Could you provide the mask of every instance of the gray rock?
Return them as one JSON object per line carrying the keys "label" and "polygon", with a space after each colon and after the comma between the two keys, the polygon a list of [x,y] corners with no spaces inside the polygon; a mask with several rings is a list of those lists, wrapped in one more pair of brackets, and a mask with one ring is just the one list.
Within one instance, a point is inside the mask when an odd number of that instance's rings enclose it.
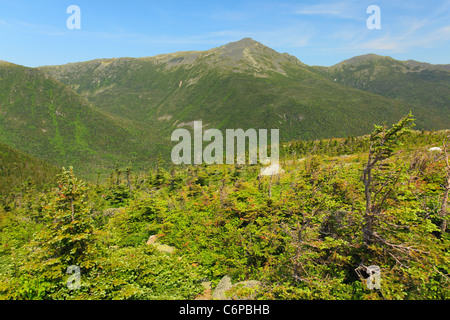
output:
{"label": "gray rock", "polygon": [[173,252],[175,249],[176,248],[167,245],[158,243],[159,242],[155,242],[151,244],[151,245],[155,246],[156,250],[161,251],[159,252],[169,253],[169,254]]}
{"label": "gray rock", "polygon": [[213,293],[212,297],[213,299],[222,300],[228,300],[231,298],[227,298],[225,295],[225,292],[230,289],[231,289],[232,285],[231,278],[227,275],[225,276],[224,276],[218,284]]}
{"label": "gray rock", "polygon": [[176,248],[157,242],[159,236],[157,235],[151,235],[146,243],[147,245],[151,245],[155,247],[157,251],[168,253],[172,253]]}
{"label": "gray rock", "polygon": [[246,289],[255,289],[262,284],[260,283],[262,282],[255,280],[247,280],[249,281],[245,281],[239,282],[233,285],[231,289],[228,290],[227,293],[231,293],[231,299],[236,300],[246,300],[253,299],[256,292],[256,291],[253,292],[248,295],[242,294],[237,294],[239,290]]}
{"label": "gray rock", "polygon": [[249,281],[244,281],[236,283],[233,287],[242,286],[240,287],[251,288],[255,287],[262,284],[261,283],[261,282],[256,280],[247,280]]}
{"label": "gray rock", "polygon": [[152,244],[156,242],[158,238],[158,235],[154,235],[150,236],[147,242],[147,244]]}

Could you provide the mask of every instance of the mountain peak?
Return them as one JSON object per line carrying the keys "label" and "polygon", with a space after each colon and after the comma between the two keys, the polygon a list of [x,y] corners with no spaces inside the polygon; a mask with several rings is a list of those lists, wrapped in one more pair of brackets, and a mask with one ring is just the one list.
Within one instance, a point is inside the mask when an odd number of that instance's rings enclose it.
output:
{"label": "mountain peak", "polygon": [[371,64],[376,63],[378,67],[382,65],[386,68],[392,68],[394,65],[397,71],[403,70],[401,72],[416,72],[424,70],[431,70],[450,71],[450,65],[437,64],[433,64],[421,62],[413,60],[408,60],[404,61],[395,59],[391,57],[374,54],[367,54],[363,55],[357,56],[343,61],[332,67],[352,66],[354,67],[363,65],[364,64]]}
{"label": "mountain peak", "polygon": [[254,48],[258,47],[260,48],[264,48],[265,46],[258,42],[252,39],[247,37],[240,40],[239,41],[231,42],[217,48],[220,51],[229,53],[236,52],[241,52],[246,49]]}
{"label": "mountain peak", "polygon": [[227,44],[227,46],[239,45],[240,46],[246,46],[261,45],[260,43],[249,37],[247,37],[240,40]]}
{"label": "mountain peak", "polygon": [[359,55],[343,61],[337,64],[338,65],[348,64],[353,65],[363,63],[369,61],[379,60],[386,59],[392,59],[392,58],[371,53],[372,54]]}
{"label": "mountain peak", "polygon": [[428,69],[433,70],[437,70],[450,71],[450,64],[433,64],[422,62],[417,61],[413,60],[409,59],[411,60],[403,61],[411,67],[419,70]]}
{"label": "mountain peak", "polygon": [[1,64],[6,65],[14,65],[11,63],[6,61],[0,60],[0,65],[3,65]]}
{"label": "mountain peak", "polygon": [[253,72],[256,76],[267,77],[267,71],[274,71],[285,75],[286,73],[281,65],[285,63],[300,63],[297,59],[285,54],[282,54],[248,37],[246,37],[238,41],[232,42],[222,46],[209,50],[207,54],[212,54],[216,57],[213,64],[225,66],[232,69],[236,72],[240,72],[249,71]]}

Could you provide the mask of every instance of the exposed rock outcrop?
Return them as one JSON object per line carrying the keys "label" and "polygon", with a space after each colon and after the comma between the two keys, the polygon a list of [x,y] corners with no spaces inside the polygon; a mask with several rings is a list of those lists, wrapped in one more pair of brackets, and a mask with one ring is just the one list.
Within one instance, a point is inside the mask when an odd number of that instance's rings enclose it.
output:
{"label": "exposed rock outcrop", "polygon": [[147,242],[147,245],[151,245],[155,247],[158,251],[171,254],[175,249],[176,248],[157,242],[158,236],[159,235],[153,235],[151,236],[150,236]]}
{"label": "exposed rock outcrop", "polygon": [[229,276],[224,276],[215,289],[213,293],[212,298],[218,300],[246,300],[253,299],[258,292],[258,288],[261,284],[260,282],[255,280],[251,280],[239,282],[233,285]]}

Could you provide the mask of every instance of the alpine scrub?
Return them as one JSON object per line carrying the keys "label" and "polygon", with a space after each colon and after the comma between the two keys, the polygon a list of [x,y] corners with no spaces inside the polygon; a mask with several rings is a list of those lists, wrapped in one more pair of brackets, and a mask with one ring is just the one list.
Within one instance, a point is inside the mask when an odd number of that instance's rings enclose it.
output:
{"label": "alpine scrub", "polygon": [[[245,293],[255,299],[448,299],[450,291],[449,272],[449,239],[447,207],[443,205],[448,191],[448,153],[428,151],[434,146],[448,151],[448,131],[429,132],[412,130],[412,116],[408,115],[392,126],[376,126],[370,136],[310,141],[299,140],[281,144],[281,173],[273,176],[260,175],[262,165],[169,165],[160,158],[157,167],[144,174],[118,164],[105,182],[92,183],[79,179],[72,168],[64,169],[50,186],[33,188],[28,185],[11,191],[9,197],[4,197],[0,209],[0,299],[196,299],[204,293],[203,282],[210,281],[213,289],[226,274],[234,281],[255,280],[260,282],[258,289]],[[71,290],[67,283],[69,266],[80,267],[80,288]],[[367,283],[369,266],[378,266],[380,271],[379,287],[370,289]]]}

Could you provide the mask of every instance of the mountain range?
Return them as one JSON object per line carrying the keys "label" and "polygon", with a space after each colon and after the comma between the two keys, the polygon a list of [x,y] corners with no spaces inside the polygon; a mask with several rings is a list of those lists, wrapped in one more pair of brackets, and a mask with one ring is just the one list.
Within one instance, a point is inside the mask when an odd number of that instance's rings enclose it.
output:
{"label": "mountain range", "polygon": [[398,99],[412,105],[425,106],[433,112],[438,111],[439,113],[447,116],[447,125],[449,118],[449,103],[450,92],[449,79],[450,65],[435,65],[419,62],[412,60],[404,61],[400,61],[387,57],[371,54],[359,56],[344,61],[332,67],[320,67],[314,68],[318,73],[333,81],[362,90],[370,92],[390,98]]}
{"label": "mountain range", "polygon": [[330,67],[308,66],[288,53],[280,53],[248,37],[239,41],[205,51],[180,52],[149,57],[102,59],[63,65],[29,68],[0,61],[0,142],[55,165],[76,166],[80,172],[87,177],[114,167],[115,163],[130,164],[139,171],[149,167],[159,155],[168,160],[174,143],[170,141],[171,133],[177,128],[190,128],[194,120],[201,120],[205,127],[223,129],[279,129],[281,140],[329,138],[368,134],[375,124],[394,123],[411,110],[416,119],[417,129],[437,130],[450,128],[450,65],[435,65],[413,61],[401,61],[373,54],[355,57]]}

